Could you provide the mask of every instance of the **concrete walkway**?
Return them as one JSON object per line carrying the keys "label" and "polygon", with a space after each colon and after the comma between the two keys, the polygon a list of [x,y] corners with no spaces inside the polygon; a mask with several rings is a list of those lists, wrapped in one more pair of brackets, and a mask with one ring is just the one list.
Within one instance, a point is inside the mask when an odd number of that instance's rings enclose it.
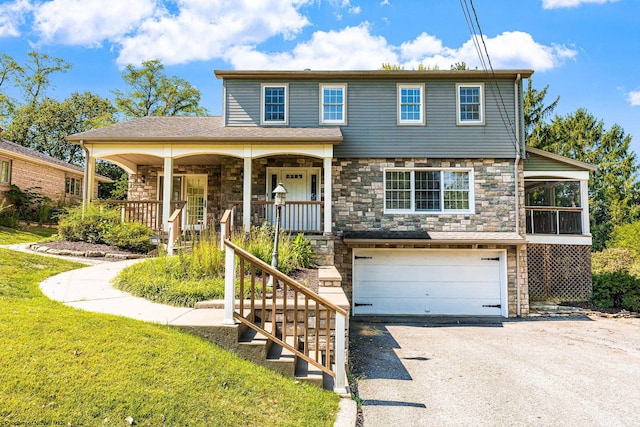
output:
{"label": "concrete walkway", "polygon": [[33,252],[27,248],[28,244],[15,244],[13,245],[0,245],[0,247],[38,255],[51,256],[77,262],[93,264],[87,267],[69,271],[50,277],[40,284],[41,291],[51,299],[79,309],[94,312],[118,315],[144,321],[181,327],[186,326],[196,327],[222,323],[223,318],[223,309],[200,309],[177,307],[156,303],[150,301],[113,288],[110,281],[123,269],[143,260],[139,259],[119,261],[108,261],[103,258],[81,258]]}

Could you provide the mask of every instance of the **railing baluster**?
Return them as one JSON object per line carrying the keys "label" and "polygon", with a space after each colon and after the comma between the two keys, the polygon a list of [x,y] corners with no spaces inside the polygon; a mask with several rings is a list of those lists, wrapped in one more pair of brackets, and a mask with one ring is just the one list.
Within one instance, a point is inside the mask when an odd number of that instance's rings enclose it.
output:
{"label": "railing baluster", "polygon": [[318,363],[322,363],[319,359],[319,345],[320,347],[319,332],[321,327],[319,314],[319,304],[316,300],[315,305],[315,314],[316,314],[315,318],[316,322],[315,333],[315,359]]}
{"label": "railing baluster", "polygon": [[250,304],[250,310],[251,322],[255,322],[255,268],[251,263],[249,267],[250,268],[251,278]]}
{"label": "railing baluster", "polygon": [[[287,287],[286,283],[281,283],[283,292],[283,318],[282,337],[282,341],[286,342],[286,337],[287,335],[286,330],[288,322],[287,309]],[[274,284],[278,283],[277,282],[274,278]]]}
{"label": "railing baluster", "polygon": [[240,281],[239,288],[239,301],[240,313],[241,317],[245,317],[244,314],[244,259],[240,257],[239,270],[240,270],[239,275],[240,275],[239,280]]}
{"label": "railing baluster", "polygon": [[330,311],[329,307],[325,307],[326,317],[326,328],[325,332],[326,336],[325,341],[326,339],[326,344],[325,358],[326,356],[325,366],[327,369],[331,369],[331,332]]}
{"label": "railing baluster", "polygon": [[298,330],[298,290],[294,288],[294,311],[293,309],[294,317],[294,326],[293,330],[294,330],[293,338],[294,342],[294,346],[298,347],[298,335],[299,337]]}
{"label": "railing baluster", "polygon": [[309,352],[309,342],[308,344],[309,336],[309,323],[310,319],[309,312],[309,298],[305,296],[305,300],[304,317],[305,320],[304,341],[303,353],[308,356]]}
{"label": "railing baluster", "polygon": [[261,326],[264,330],[265,329],[266,323],[266,303],[267,281],[267,276],[265,271],[261,271],[262,283],[262,301],[261,322]]}

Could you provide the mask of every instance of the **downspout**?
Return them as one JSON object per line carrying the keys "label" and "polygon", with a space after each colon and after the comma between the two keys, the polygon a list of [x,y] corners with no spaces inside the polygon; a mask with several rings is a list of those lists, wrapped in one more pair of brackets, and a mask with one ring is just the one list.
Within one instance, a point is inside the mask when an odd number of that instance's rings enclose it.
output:
{"label": "downspout", "polygon": [[[519,211],[520,207],[519,200],[520,196],[519,189],[519,169],[521,145],[520,134],[520,94],[519,85],[521,81],[521,75],[517,74],[514,84],[515,110],[515,136],[516,150],[514,164],[514,179],[515,207],[515,231],[519,236],[520,230]],[[515,270],[516,269],[515,279],[516,297],[516,316],[521,318],[521,284],[519,279],[520,269],[519,259],[522,246],[516,244]]]}
{"label": "downspout", "polygon": [[83,192],[82,211],[82,215],[84,218],[85,209],[89,202],[89,188],[88,190],[89,180],[88,164],[89,158],[89,152],[88,148],[84,145],[84,141],[80,140],[79,144],[82,148],[85,154],[85,163],[83,181]]}

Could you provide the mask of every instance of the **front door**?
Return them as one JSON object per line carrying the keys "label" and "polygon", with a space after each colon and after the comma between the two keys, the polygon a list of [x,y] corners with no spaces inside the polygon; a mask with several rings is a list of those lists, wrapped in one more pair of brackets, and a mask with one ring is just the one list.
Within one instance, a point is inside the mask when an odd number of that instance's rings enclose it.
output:
{"label": "front door", "polygon": [[[285,230],[294,231],[320,231],[320,204],[314,203],[319,199],[318,195],[320,188],[320,168],[268,168],[267,173],[268,178],[267,185],[268,199],[273,200],[272,190],[281,182],[287,190],[286,203],[282,211],[281,225]],[[269,214],[270,223],[275,221],[275,212],[273,208]]]}
{"label": "front door", "polygon": [[[186,209],[186,215],[183,219],[182,227],[192,230],[201,230],[206,228],[206,206],[207,184],[207,175],[174,175],[172,186],[172,201],[184,200],[187,202]],[[164,180],[162,176],[159,176],[158,194],[159,200],[163,200],[163,190]]]}

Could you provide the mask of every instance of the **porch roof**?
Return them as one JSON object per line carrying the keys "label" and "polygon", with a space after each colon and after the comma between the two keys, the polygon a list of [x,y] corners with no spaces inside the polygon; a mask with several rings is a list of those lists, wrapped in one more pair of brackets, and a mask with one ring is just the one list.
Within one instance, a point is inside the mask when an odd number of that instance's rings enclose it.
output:
{"label": "porch roof", "polygon": [[187,116],[153,116],[138,118],[125,122],[67,136],[67,140],[73,143],[110,142],[148,142],[153,143],[169,141],[194,143],[227,142],[275,143],[324,143],[341,144],[343,137],[340,128],[336,127],[307,128],[289,127],[225,126],[222,116],[191,117]]}

